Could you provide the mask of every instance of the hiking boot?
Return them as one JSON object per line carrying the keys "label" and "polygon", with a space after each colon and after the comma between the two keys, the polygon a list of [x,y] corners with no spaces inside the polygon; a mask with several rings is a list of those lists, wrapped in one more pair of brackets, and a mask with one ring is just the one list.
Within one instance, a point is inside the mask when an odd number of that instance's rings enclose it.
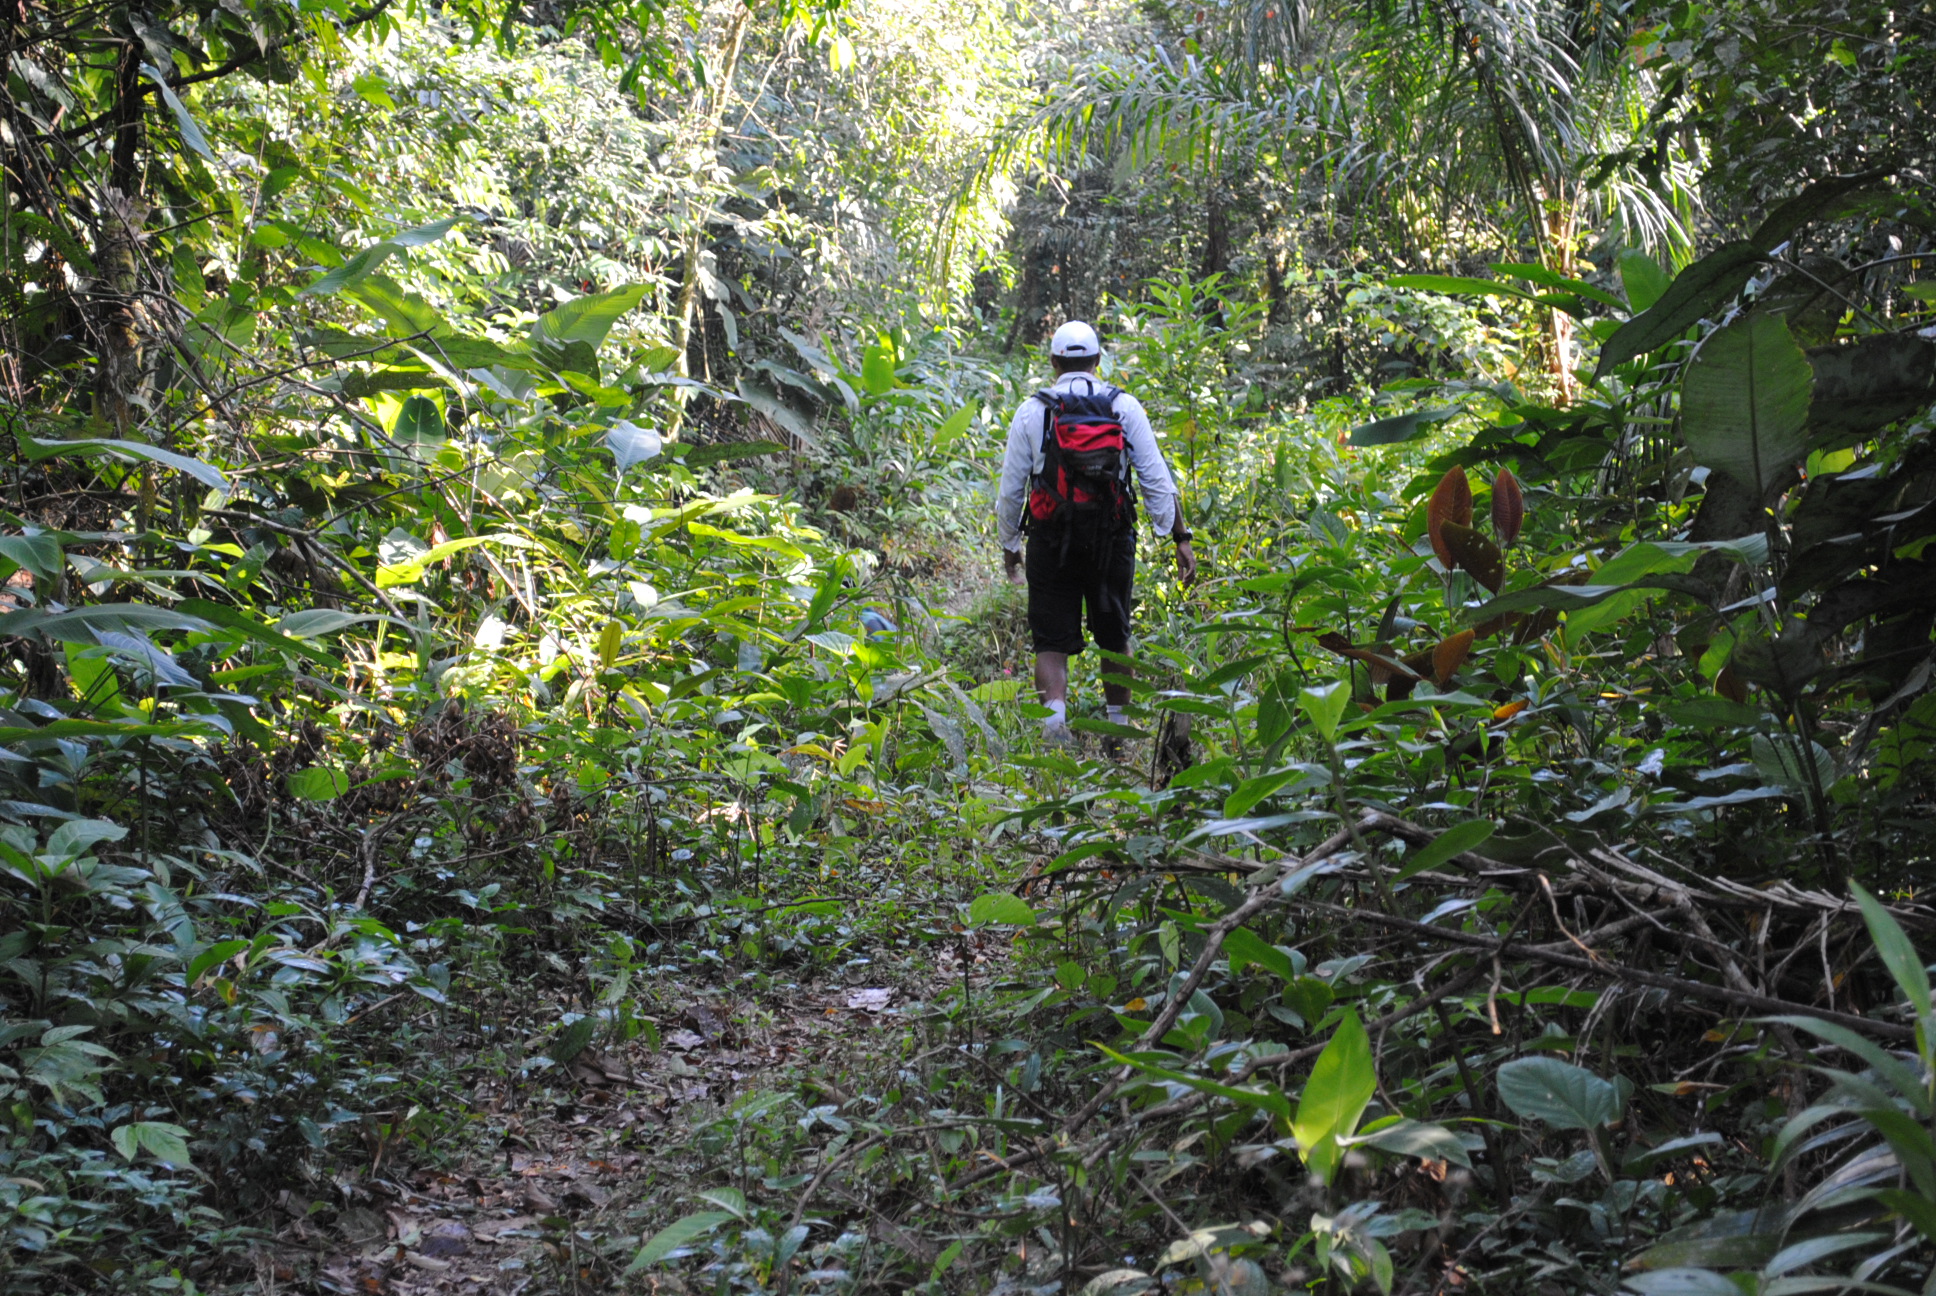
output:
{"label": "hiking boot", "polygon": [[1074,749],[1077,741],[1075,735],[1066,723],[1052,722],[1042,726],[1043,741],[1049,746],[1064,749]]}
{"label": "hiking boot", "polygon": [[1101,748],[1102,754],[1106,760],[1113,762],[1120,762],[1125,752],[1125,744],[1122,738],[1114,736],[1105,736],[1102,741]]}

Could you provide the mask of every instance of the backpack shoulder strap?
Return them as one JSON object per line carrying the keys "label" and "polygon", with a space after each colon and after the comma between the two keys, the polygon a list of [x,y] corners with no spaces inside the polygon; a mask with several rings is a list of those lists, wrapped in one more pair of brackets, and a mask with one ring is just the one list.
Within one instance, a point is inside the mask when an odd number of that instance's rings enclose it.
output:
{"label": "backpack shoulder strap", "polygon": [[1047,388],[1034,393],[1030,399],[1039,400],[1044,409],[1041,438],[1035,451],[1032,468],[1033,475],[1039,476],[1046,470],[1047,456],[1053,445],[1053,429],[1056,416],[1062,407],[1060,395]]}

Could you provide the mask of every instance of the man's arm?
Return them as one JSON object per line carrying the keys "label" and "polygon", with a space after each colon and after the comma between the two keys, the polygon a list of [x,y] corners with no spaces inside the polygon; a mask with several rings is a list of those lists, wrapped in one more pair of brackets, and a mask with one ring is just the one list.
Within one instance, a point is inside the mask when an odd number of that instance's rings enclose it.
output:
{"label": "man's arm", "polygon": [[1013,568],[1020,560],[1022,542],[1020,526],[1027,499],[1029,480],[1033,466],[1034,450],[1033,434],[1039,434],[1041,409],[1038,402],[1028,400],[1023,402],[1012,419],[1001,472],[997,486],[996,517],[998,541],[1004,552],[1007,565]]}
{"label": "man's arm", "polygon": [[1162,455],[1146,412],[1134,397],[1123,394],[1117,398],[1116,409],[1124,428],[1136,477],[1152,526],[1158,535],[1171,538],[1176,542],[1179,578],[1186,587],[1193,584],[1197,576],[1198,566],[1192,545],[1192,534],[1186,526],[1173,479]]}
{"label": "man's arm", "polygon": [[1133,469],[1151,526],[1158,536],[1169,536],[1179,519],[1176,487],[1156,441],[1152,426],[1145,410],[1133,396],[1121,392],[1116,399],[1116,411],[1124,427]]}

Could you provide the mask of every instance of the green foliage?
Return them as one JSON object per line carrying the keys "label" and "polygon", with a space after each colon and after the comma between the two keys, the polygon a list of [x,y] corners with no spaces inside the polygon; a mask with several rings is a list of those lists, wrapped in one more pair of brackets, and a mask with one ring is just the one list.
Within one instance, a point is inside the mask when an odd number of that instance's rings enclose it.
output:
{"label": "green foliage", "polygon": [[1370,1040],[1356,1014],[1347,1011],[1312,1069],[1290,1126],[1301,1153],[1313,1174],[1328,1184],[1334,1176],[1341,1156],[1340,1140],[1354,1133],[1362,1115],[1376,1088]]}
{"label": "green foliage", "polygon": [[1498,1074],[1499,1093],[1505,1104],[1520,1116],[1539,1120],[1560,1130],[1593,1130],[1616,1123],[1625,1108],[1617,1086],[1585,1069],[1550,1058],[1523,1058],[1502,1066]]}
{"label": "green foliage", "polygon": [[[1591,15],[1545,3],[1216,9],[1023,15],[997,6],[559,6],[542,41],[504,9],[180,4],[8,18],[5,395],[0,824],[0,1286],[233,1287],[306,1182],[316,1227],[398,1165],[486,1166],[555,1129],[609,1063],[687,1079],[697,990],[758,1012],[856,1022],[654,1118],[625,1200],[539,1221],[552,1286],[689,1283],[724,1290],[1758,1290],[1928,1287],[1936,1231],[1926,907],[1936,367],[1910,112],[1927,61],[1917,22],[1816,5],[1827,57],[1778,6],[1650,5]],[[1040,379],[1010,349],[1076,312],[1105,325],[1111,374],[1151,409],[1207,563],[1188,591],[1145,540],[1132,650],[1077,669],[1073,731],[1127,744],[1124,762],[1037,745],[1020,599],[984,567],[987,477],[1010,410]],[[1024,177],[1007,263],[1008,162],[1029,155],[1069,174]],[[1128,690],[1127,724],[1099,718],[1096,683]],[[1790,129],[1815,111],[1847,124],[1852,143]]]}

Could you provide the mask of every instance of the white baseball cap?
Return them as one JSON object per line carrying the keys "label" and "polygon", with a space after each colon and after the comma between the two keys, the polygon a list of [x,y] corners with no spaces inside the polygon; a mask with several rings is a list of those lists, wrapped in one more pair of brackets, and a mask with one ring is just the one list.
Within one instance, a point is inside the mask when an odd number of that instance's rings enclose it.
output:
{"label": "white baseball cap", "polygon": [[1092,326],[1083,321],[1073,320],[1062,324],[1053,335],[1050,345],[1050,355],[1058,357],[1086,357],[1099,356],[1101,349],[1098,335]]}

